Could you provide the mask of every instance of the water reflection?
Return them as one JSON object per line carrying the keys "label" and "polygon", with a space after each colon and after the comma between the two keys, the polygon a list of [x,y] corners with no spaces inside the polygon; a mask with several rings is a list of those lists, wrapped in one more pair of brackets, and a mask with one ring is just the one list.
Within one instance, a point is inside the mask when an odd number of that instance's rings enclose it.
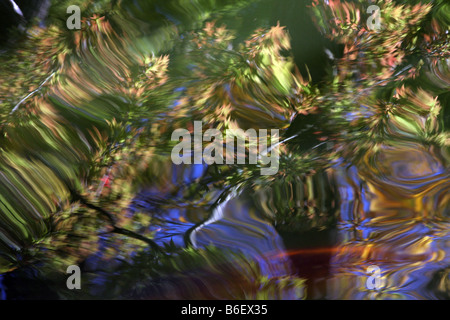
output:
{"label": "water reflection", "polygon": [[[417,145],[415,149],[409,148],[400,149],[385,148],[360,170],[354,167],[337,169],[343,203],[339,228],[340,243],[331,263],[333,271],[329,281],[330,290],[327,294],[328,299],[438,299],[437,293],[429,288],[430,278],[444,268],[448,267],[450,261],[447,253],[449,248],[448,198],[445,194],[449,188],[448,175],[439,157]],[[382,271],[382,276],[387,284],[378,291],[369,290],[366,285],[369,275],[366,269],[371,265],[377,265]]]}
{"label": "water reflection", "polygon": [[282,240],[271,223],[260,214],[255,208],[251,206],[251,202],[244,194],[239,196],[233,195],[215,209],[210,219],[203,224],[191,234],[191,239],[195,246],[203,246],[211,244],[219,248],[225,248],[238,250],[258,261],[263,274],[271,278],[291,274],[289,266],[289,260],[283,256],[284,246]]}
{"label": "water reflection", "polygon": [[[310,12],[317,17],[319,28],[311,23],[295,34],[298,17],[291,12],[305,8],[297,1],[246,0],[242,1],[135,1],[84,1],[82,30],[70,31],[60,24],[64,1],[51,6],[48,27],[40,29],[9,57],[0,57],[9,63],[2,73],[1,119],[0,200],[0,299],[35,297],[90,298],[305,299],[432,299],[449,297],[449,200],[448,139],[438,97],[448,92],[448,59],[444,52],[446,41],[444,5],[415,7],[406,13],[411,20],[429,11],[433,18],[423,39],[431,53],[424,55],[422,72],[414,61],[416,52],[406,59],[395,36],[381,37],[363,32],[351,35],[351,25],[341,30],[331,23],[351,20],[356,26],[361,13],[353,3],[314,1]],[[174,165],[170,160],[171,143],[170,136],[175,128],[191,129],[193,121],[202,120],[207,128],[280,129],[285,139],[281,144],[280,171],[274,176],[260,177],[260,167],[225,165]],[[89,289],[79,295],[64,288],[66,266],[79,263]],[[379,266],[384,284],[378,291],[368,288],[369,266]],[[356,55],[347,40],[353,37],[370,43]],[[405,6],[393,11],[393,31],[402,30],[403,20],[396,16]],[[327,58],[322,46],[339,51],[334,62]],[[349,14],[340,20],[333,11],[339,4],[344,6],[338,15]],[[305,62],[314,68],[310,83]],[[303,33],[315,29],[316,41]],[[368,50],[373,47],[387,49],[378,54]],[[42,283],[46,292],[35,293]],[[23,78],[33,68],[33,77]],[[432,40],[440,42],[437,50]]]}

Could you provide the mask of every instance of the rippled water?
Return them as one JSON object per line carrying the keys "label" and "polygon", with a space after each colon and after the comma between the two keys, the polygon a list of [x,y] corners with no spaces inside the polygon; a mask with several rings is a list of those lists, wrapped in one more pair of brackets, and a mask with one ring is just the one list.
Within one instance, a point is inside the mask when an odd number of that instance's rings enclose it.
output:
{"label": "rippled water", "polygon": [[[322,29],[313,26],[314,12],[300,1],[206,1],[78,1],[83,14],[83,30],[67,30],[62,22],[66,16],[66,1],[52,5],[41,27],[29,28],[29,35],[1,54],[7,65],[1,74],[2,154],[0,173],[0,298],[125,298],[328,299],[449,299],[450,267],[448,136],[446,112],[450,83],[449,56],[432,57],[410,87],[407,80],[391,94],[401,96],[375,135],[370,136],[384,93],[374,93],[363,100],[361,87],[356,86],[365,76],[359,73],[335,91],[328,77],[338,73],[323,47],[339,59],[345,52],[342,45],[326,37],[335,34],[323,24]],[[280,129],[284,140],[278,175],[266,177],[254,176],[260,171],[237,166],[175,165],[170,161],[170,135],[175,128],[191,128],[193,120],[203,120],[207,127],[231,128]],[[95,205],[111,213],[119,226],[153,240],[159,246],[175,252],[166,260],[159,260],[136,238],[128,240],[105,225],[109,217],[95,218],[95,209],[76,196],[74,189]],[[82,294],[67,292],[65,287],[66,269],[69,264],[79,264],[85,276]],[[367,288],[369,266],[379,266],[384,286],[379,291]],[[431,12],[444,27],[450,17],[448,4],[437,1]],[[314,1],[316,13],[325,17],[336,1]],[[266,48],[263,55],[257,52],[263,38],[273,37],[276,49]],[[332,104],[343,113],[315,112]],[[127,285],[127,279],[143,279],[134,287]],[[311,70],[310,88],[306,84],[308,75],[305,63]],[[285,26],[290,37],[285,38],[280,26]],[[313,100],[313,93],[321,91],[321,99]],[[336,102],[346,96],[347,105]],[[234,41],[225,30],[234,31]],[[301,78],[292,66],[298,64]],[[254,34],[257,28],[271,29]],[[357,138],[341,138],[348,133]],[[153,271],[151,264],[163,266]],[[177,248],[191,248],[180,253]]]}

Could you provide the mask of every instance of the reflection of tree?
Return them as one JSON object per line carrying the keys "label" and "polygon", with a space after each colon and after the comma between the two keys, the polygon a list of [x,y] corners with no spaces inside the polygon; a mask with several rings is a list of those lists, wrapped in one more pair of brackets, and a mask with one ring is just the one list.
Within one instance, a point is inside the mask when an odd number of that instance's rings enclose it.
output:
{"label": "reflection of tree", "polygon": [[429,288],[432,292],[436,292],[437,294],[436,298],[445,300],[449,300],[450,298],[450,268],[446,268],[436,272],[433,276],[428,286]]}
{"label": "reflection of tree", "polygon": [[[45,261],[44,272],[63,271],[68,264],[77,263],[96,253],[108,241],[102,259],[109,261],[119,255],[126,261],[135,261],[135,266],[126,264],[125,273],[130,272],[130,280],[139,281],[135,271],[150,268],[150,279],[156,278],[174,260],[166,254],[171,250],[180,255],[179,265],[169,270],[174,273],[200,265],[208,251],[160,247],[153,240],[149,230],[153,217],[143,213],[129,215],[130,204],[141,186],[152,186],[168,195],[163,199],[152,199],[155,208],[173,205],[181,191],[183,201],[203,207],[212,207],[218,192],[233,187],[248,188],[270,205],[262,209],[273,222],[297,230],[308,228],[324,229],[334,223],[335,193],[324,172],[341,157],[356,164],[377,152],[382,146],[406,143],[423,143],[445,151],[450,140],[442,124],[440,102],[436,97],[444,92],[449,51],[443,1],[438,1],[433,5],[399,5],[391,1],[379,2],[385,23],[379,32],[368,30],[362,17],[363,6],[357,2],[314,1],[311,9],[321,30],[345,47],[344,56],[336,61],[327,83],[318,88],[298,73],[289,54],[290,42],[288,34],[282,26],[256,30],[245,42],[236,45],[232,31],[209,20],[196,32],[183,32],[183,39],[173,40],[178,35],[173,26],[162,31],[160,41],[174,47],[172,54],[150,55],[136,39],[142,36],[138,29],[114,13],[114,3],[79,1],[85,15],[82,30],[70,32],[55,23],[22,43],[13,54],[2,57],[0,106],[1,110],[0,207],[0,271],[6,271],[24,264]],[[288,141],[280,146],[280,171],[274,176],[260,177],[260,165],[236,166],[212,166],[192,185],[170,185],[170,151],[174,143],[169,138],[175,128],[192,128],[193,120],[202,120],[206,128],[280,128]],[[14,109],[24,96],[37,89],[34,93]],[[213,260],[222,261],[221,253],[213,253]],[[290,279],[302,289],[302,280]],[[141,260],[131,258],[136,252]]]}

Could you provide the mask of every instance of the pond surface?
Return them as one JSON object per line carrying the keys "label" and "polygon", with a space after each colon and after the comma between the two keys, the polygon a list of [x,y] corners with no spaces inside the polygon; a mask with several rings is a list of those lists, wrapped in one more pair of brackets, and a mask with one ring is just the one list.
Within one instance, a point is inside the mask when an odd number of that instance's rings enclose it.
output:
{"label": "pond surface", "polygon": [[[317,17],[325,17],[340,1],[225,0],[221,1],[71,1],[81,7],[83,30],[67,30],[66,24],[68,0],[44,8],[48,16],[28,28],[29,35],[11,32],[2,52],[2,63],[8,63],[1,73],[2,149],[0,168],[0,299],[58,298],[219,299],[450,299],[450,253],[448,119],[449,57],[424,58],[425,68],[415,79],[373,81],[345,58],[348,50]],[[259,166],[190,164],[174,165],[171,160],[171,134],[175,128],[192,129],[193,120],[202,120],[207,128],[280,129],[282,142],[279,172],[273,176],[259,176]],[[397,111],[385,117],[384,127],[364,140],[376,119],[379,106],[391,105],[392,96],[404,94],[394,105]],[[66,287],[66,267],[71,264],[80,265],[83,276],[81,292],[69,292]],[[136,234],[142,235],[170,254],[168,260],[156,258]],[[429,16],[439,21],[449,21],[448,6],[437,0]],[[412,48],[411,61],[404,58],[392,70],[416,67],[420,58]],[[337,84],[337,74],[352,68],[358,69],[349,81]],[[273,37],[273,49],[262,44],[257,38]],[[100,208],[112,214],[115,224],[108,226],[108,218]],[[288,33],[289,45],[284,45],[283,31]],[[365,124],[357,129],[352,127],[358,120]],[[427,132],[432,123],[437,123],[432,134]],[[120,228],[134,232],[129,237]]]}

